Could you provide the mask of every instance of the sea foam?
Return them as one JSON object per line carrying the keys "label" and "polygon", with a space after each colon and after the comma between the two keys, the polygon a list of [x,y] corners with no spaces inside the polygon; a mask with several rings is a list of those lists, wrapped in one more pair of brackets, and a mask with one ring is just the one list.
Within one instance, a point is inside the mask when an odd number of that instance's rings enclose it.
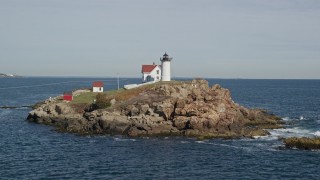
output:
{"label": "sea foam", "polygon": [[313,133],[314,135],[320,137],[320,131],[317,131]]}
{"label": "sea foam", "polygon": [[291,120],[289,117],[285,117],[281,119],[284,121],[288,121]]}
{"label": "sea foam", "polygon": [[271,130],[269,131],[271,135],[271,136],[275,136],[279,138],[297,137],[306,137],[310,136],[311,132],[308,130],[295,127],[295,128],[278,129]]}

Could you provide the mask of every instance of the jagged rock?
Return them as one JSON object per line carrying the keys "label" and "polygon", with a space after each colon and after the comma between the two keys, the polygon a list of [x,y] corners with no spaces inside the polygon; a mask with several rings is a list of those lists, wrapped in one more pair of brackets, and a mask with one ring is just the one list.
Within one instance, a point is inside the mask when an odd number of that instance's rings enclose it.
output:
{"label": "jagged rock", "polygon": [[140,114],[146,114],[148,111],[150,109],[148,104],[143,104],[145,105],[141,105],[140,110]]}
{"label": "jagged rock", "polygon": [[210,101],[214,98],[210,95],[206,95],[204,98],[206,102]]}
{"label": "jagged rock", "polygon": [[97,112],[93,111],[94,112],[86,112],[84,115],[84,116],[87,120],[92,121],[97,117]]}
{"label": "jagged rock", "polygon": [[218,84],[214,84],[216,85],[213,85],[211,89],[214,90],[220,90],[221,88],[222,87]]}
{"label": "jagged rock", "polygon": [[134,106],[131,106],[130,111],[130,116],[136,116],[140,114],[140,112],[138,108]]}
{"label": "jagged rock", "polygon": [[294,137],[290,137],[292,138],[287,138],[283,140],[287,148],[296,148],[306,150],[319,150],[320,148],[320,137],[311,137],[313,138],[307,137],[299,137],[301,138]]}
{"label": "jagged rock", "polygon": [[101,117],[99,120],[99,124],[103,131],[112,134],[124,134],[131,124],[128,120],[127,117],[115,114],[106,114],[102,116]]}
{"label": "jagged rock", "polygon": [[[63,103],[58,103],[57,105],[56,103],[55,110],[59,115],[63,114],[64,115],[69,114],[73,112],[71,108],[67,105]],[[48,109],[50,109],[49,107]]]}
{"label": "jagged rock", "polygon": [[154,112],[152,108],[149,108],[146,113],[148,115],[149,115],[153,116],[154,114]]}
{"label": "jagged rock", "polygon": [[115,99],[111,99],[113,100],[110,100],[110,104],[112,105],[116,104],[116,100]]}
{"label": "jagged rock", "polygon": [[175,118],[173,122],[173,126],[180,130],[187,129],[189,128],[188,125],[190,122],[190,118],[188,117],[183,116],[179,116]]}

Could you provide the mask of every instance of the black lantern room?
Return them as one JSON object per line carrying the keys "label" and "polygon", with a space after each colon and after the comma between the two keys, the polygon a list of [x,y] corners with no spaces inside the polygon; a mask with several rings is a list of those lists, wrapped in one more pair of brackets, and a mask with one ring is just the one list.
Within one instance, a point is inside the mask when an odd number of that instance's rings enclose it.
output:
{"label": "black lantern room", "polygon": [[167,53],[166,52],[163,56],[163,58],[160,58],[160,61],[171,61],[172,59],[172,57],[171,59]]}

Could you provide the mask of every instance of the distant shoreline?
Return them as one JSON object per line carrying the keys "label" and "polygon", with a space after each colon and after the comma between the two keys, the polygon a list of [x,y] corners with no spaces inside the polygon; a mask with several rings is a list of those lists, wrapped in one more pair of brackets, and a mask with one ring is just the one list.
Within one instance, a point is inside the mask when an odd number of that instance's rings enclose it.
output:
{"label": "distant shoreline", "polygon": [[[224,78],[206,77],[201,77],[201,79],[207,79],[226,80],[294,80],[292,81],[299,80],[320,80],[320,78],[316,79],[317,78],[302,79],[304,78],[298,79],[300,78],[281,78],[277,79],[267,78]],[[119,78],[115,76],[104,76],[106,77],[100,76],[13,76],[15,77],[34,78],[89,78],[113,78],[111,79],[117,78]],[[194,77],[174,77],[171,79],[186,80],[191,80],[196,78]],[[120,79],[139,79],[142,77],[132,77],[122,76],[124,77],[119,77]],[[2,77],[0,72],[0,78]]]}
{"label": "distant shoreline", "polygon": [[16,78],[21,77],[23,76],[11,74],[0,73],[0,78]]}

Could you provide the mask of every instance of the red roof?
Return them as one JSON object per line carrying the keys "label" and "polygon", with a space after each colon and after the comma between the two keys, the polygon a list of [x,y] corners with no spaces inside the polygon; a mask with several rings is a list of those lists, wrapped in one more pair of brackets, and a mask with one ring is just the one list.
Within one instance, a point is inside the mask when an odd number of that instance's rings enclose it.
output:
{"label": "red roof", "polygon": [[93,82],[93,87],[103,87],[103,82],[99,81],[95,81],[97,82]]}
{"label": "red roof", "polygon": [[145,73],[150,72],[156,67],[158,66],[156,65],[142,65],[142,73]]}
{"label": "red roof", "polygon": [[65,92],[63,95],[63,100],[68,101],[72,101],[73,99],[73,97],[72,92]]}

